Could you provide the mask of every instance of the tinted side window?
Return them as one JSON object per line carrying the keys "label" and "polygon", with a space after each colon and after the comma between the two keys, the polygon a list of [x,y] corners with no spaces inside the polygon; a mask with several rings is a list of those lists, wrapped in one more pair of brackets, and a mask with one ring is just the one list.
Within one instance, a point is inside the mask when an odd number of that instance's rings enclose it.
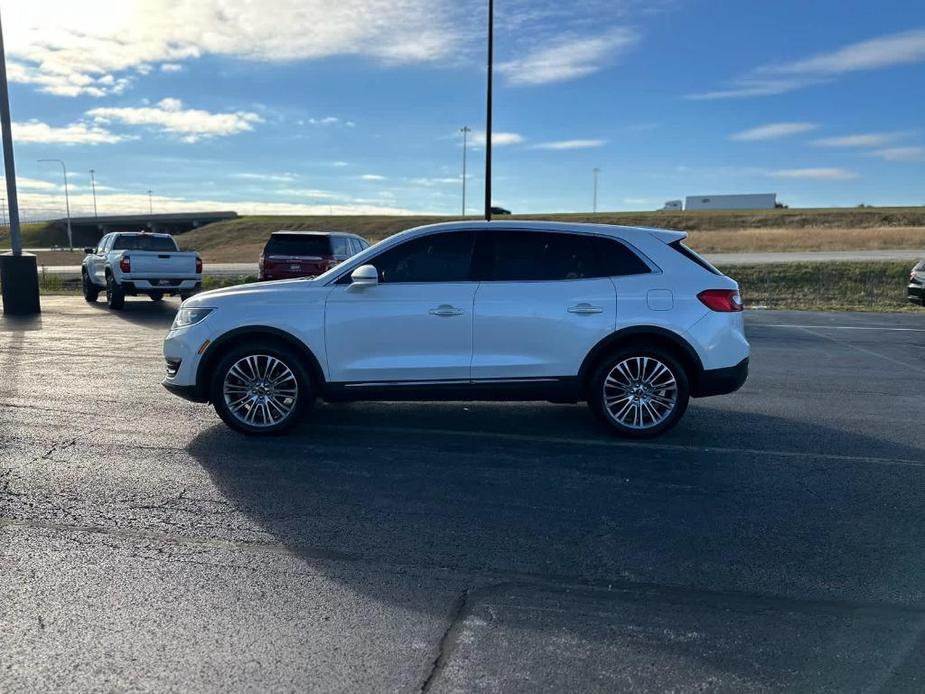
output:
{"label": "tinted side window", "polygon": [[457,282],[470,280],[474,237],[473,232],[449,232],[430,235],[414,239],[386,251],[369,261],[379,272],[379,282],[384,283]]}
{"label": "tinted side window", "polygon": [[350,251],[348,249],[348,238],[341,236],[335,236],[331,238],[332,248],[332,254],[336,256],[346,256],[350,255]]}
{"label": "tinted side window", "polygon": [[577,234],[523,231],[490,231],[491,243],[488,276],[492,281],[546,281],[579,279],[597,276],[593,237]]}
{"label": "tinted side window", "polygon": [[609,277],[616,276],[649,273],[650,269],[646,263],[624,244],[616,240],[600,237],[594,237],[594,243],[600,275]]}

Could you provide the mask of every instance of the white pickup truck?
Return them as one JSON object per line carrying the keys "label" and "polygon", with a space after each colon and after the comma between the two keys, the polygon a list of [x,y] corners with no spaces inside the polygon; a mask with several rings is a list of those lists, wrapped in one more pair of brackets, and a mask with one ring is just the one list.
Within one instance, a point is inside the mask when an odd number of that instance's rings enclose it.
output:
{"label": "white pickup truck", "polygon": [[82,284],[84,297],[89,302],[95,302],[100,292],[105,291],[108,307],[118,310],[123,307],[126,296],[148,295],[153,301],[159,301],[166,295],[178,295],[185,300],[201,287],[202,261],[196,252],[181,252],[171,235],[142,232],[117,232],[104,235],[96,248],[84,248],[86,255],[82,265]]}

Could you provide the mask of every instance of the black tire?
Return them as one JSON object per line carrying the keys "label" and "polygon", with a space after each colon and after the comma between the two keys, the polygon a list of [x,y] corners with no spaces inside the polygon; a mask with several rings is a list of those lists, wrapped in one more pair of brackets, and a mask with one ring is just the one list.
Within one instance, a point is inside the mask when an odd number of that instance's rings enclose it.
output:
{"label": "black tire", "polygon": [[[210,399],[218,415],[230,427],[245,434],[258,436],[278,434],[290,429],[298,423],[312,407],[315,397],[315,389],[310,375],[305,366],[303,358],[286,346],[270,341],[257,341],[234,347],[221,357],[212,373],[210,387]],[[265,357],[271,357],[277,360],[290,370],[296,382],[296,394],[288,414],[277,422],[266,423],[262,413],[259,418],[255,413],[253,424],[240,419],[241,407],[235,413],[226,398],[224,392],[226,378],[233,366],[246,357],[256,357],[260,365],[266,365]],[[264,411],[271,411],[268,404]],[[286,404],[285,399],[276,401]]]}
{"label": "black tire", "polygon": [[157,292],[149,294],[150,299],[155,302],[159,302],[162,301],[164,296],[163,293]]}
{"label": "black tire", "polygon": [[106,294],[107,306],[113,310],[120,310],[124,307],[125,297],[124,291],[114,279],[112,275],[107,275],[106,282]]}
{"label": "black tire", "polygon": [[[680,361],[672,352],[656,347],[634,346],[615,351],[602,360],[595,370],[588,387],[588,405],[594,413],[608,428],[613,434],[628,438],[651,438],[661,435],[675,426],[683,416],[687,408],[690,395],[689,377]],[[633,376],[638,374],[639,365],[643,364],[643,373],[652,374],[659,373],[647,387],[644,378],[638,381],[630,378],[608,381],[607,392],[618,399],[613,405],[614,409],[628,407],[629,411],[621,417],[619,413],[608,409],[605,392],[605,382],[614,370],[622,364],[633,372],[628,375]],[[655,360],[667,369],[674,380],[674,386],[660,389],[663,384],[669,383],[666,375],[644,359]],[[632,399],[636,393],[628,388],[623,388],[624,382],[632,388],[640,388],[637,400],[623,400],[622,398]],[[635,419],[638,415],[639,419],[635,427],[627,421],[629,417]],[[671,401],[673,396],[673,407],[663,406],[662,401]],[[665,416],[657,421],[652,412]]]}
{"label": "black tire", "polygon": [[87,273],[83,271],[82,276],[82,287],[84,299],[89,303],[93,303],[97,301],[100,292],[99,288],[92,284]]}

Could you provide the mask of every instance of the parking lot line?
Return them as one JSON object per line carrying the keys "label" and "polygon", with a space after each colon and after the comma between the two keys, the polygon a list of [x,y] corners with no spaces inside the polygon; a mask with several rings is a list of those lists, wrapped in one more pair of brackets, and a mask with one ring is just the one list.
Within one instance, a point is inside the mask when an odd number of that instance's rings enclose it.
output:
{"label": "parking lot line", "polygon": [[923,369],[903,361],[892,358],[876,351],[846,342],[842,342],[826,335],[820,334],[814,331],[815,325],[813,330],[805,327],[800,329],[814,336],[854,350],[889,362],[916,372],[925,375],[925,369]]}
{"label": "parking lot line", "polygon": [[848,330],[875,331],[908,332],[925,332],[925,329],[918,328],[863,326],[841,326],[819,325],[778,324],[768,323],[767,324],[761,323],[759,327],[784,328],[813,329]]}

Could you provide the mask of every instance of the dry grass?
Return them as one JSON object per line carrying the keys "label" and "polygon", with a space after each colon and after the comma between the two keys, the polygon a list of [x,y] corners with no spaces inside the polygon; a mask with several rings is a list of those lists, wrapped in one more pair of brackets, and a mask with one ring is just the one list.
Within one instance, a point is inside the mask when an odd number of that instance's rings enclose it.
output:
{"label": "dry grass", "polygon": [[690,231],[689,244],[700,252],[709,253],[732,252],[874,250],[925,249],[925,226],[904,227],[786,229],[782,228],[702,231]]}

